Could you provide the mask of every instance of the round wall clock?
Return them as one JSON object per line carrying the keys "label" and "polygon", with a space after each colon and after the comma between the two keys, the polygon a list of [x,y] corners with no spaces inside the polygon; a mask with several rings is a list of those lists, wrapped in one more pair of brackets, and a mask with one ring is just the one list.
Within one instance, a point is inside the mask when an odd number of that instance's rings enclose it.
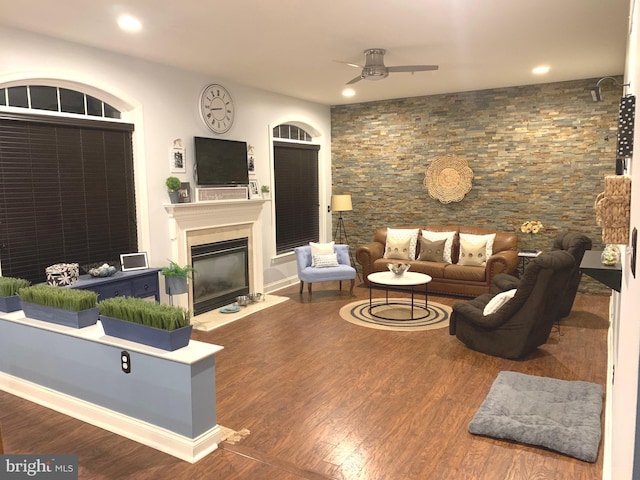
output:
{"label": "round wall clock", "polygon": [[225,88],[217,84],[212,84],[205,87],[200,98],[200,113],[205,124],[215,133],[226,133],[231,127],[234,120],[235,111],[233,102],[230,94]]}

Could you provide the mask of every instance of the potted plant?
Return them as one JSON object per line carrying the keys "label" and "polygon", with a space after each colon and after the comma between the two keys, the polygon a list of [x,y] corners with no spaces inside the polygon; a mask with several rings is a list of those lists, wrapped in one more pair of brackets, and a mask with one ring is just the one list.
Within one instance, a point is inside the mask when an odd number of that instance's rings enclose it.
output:
{"label": "potted plant", "polygon": [[20,298],[18,295],[19,288],[24,288],[30,286],[30,282],[23,279],[11,277],[0,277],[0,311],[9,313],[10,312],[21,310]]}
{"label": "potted plant", "polygon": [[171,203],[175,204],[179,202],[179,190],[181,186],[180,179],[174,176],[171,176],[166,179],[165,184],[167,188]]}
{"label": "potted plant", "polygon": [[162,268],[161,273],[165,278],[165,292],[169,295],[185,294],[188,290],[187,281],[194,269],[190,264],[182,267],[175,262],[170,260],[169,265]]}
{"label": "potted plant", "polygon": [[99,302],[100,320],[106,335],[112,336],[144,344],[165,350],[172,351],[187,346],[189,342],[192,329],[189,311],[180,307],[161,304],[134,297],[113,297]]}
{"label": "potted plant", "polygon": [[97,294],[93,291],[52,286],[44,284],[39,284],[32,286],[20,288],[18,292],[20,297],[21,307],[26,317],[76,328],[81,328],[91,325],[96,324],[98,319]]}
{"label": "potted plant", "polygon": [[264,198],[266,199],[270,197],[270,189],[268,185],[262,185],[261,188],[262,193],[263,197]]}

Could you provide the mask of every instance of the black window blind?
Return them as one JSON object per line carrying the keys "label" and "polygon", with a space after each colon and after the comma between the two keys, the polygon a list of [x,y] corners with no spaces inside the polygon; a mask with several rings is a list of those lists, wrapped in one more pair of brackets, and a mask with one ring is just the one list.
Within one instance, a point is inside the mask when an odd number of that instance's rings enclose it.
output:
{"label": "black window blind", "polygon": [[318,145],[308,145],[297,143],[274,142],[274,167],[276,226],[276,250],[278,254],[289,252],[295,247],[307,244],[311,241],[317,242],[319,238],[319,204],[318,181]]}
{"label": "black window blind", "polygon": [[24,278],[35,283],[45,281],[45,267],[57,263],[78,263],[82,265],[118,259],[120,254],[137,251],[137,236],[132,143],[132,125],[33,115],[17,115],[1,114],[0,119],[0,259],[3,275]]}

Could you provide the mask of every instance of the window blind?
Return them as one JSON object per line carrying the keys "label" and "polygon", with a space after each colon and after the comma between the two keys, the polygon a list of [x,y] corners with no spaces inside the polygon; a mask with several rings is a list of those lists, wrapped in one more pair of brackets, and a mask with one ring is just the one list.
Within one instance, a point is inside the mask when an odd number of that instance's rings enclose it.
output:
{"label": "window blind", "polygon": [[289,252],[298,246],[304,245],[311,241],[317,242],[319,238],[319,204],[318,181],[318,145],[308,145],[296,143],[274,142],[274,171],[275,193],[276,227],[276,250],[278,254]]}
{"label": "window blind", "polygon": [[0,259],[3,275],[24,278],[35,283],[45,281],[45,267],[57,263],[78,263],[82,265],[119,259],[120,253],[137,252],[137,231],[133,163],[132,136],[133,126],[129,124],[31,115],[0,114]]}

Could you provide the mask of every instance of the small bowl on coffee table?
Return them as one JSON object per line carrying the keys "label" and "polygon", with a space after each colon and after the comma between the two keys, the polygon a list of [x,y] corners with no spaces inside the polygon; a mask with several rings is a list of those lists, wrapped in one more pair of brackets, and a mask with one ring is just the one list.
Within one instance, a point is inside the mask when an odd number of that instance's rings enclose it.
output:
{"label": "small bowl on coffee table", "polygon": [[404,263],[388,263],[387,266],[389,270],[397,276],[402,276],[405,272],[409,270],[410,266],[410,264]]}

